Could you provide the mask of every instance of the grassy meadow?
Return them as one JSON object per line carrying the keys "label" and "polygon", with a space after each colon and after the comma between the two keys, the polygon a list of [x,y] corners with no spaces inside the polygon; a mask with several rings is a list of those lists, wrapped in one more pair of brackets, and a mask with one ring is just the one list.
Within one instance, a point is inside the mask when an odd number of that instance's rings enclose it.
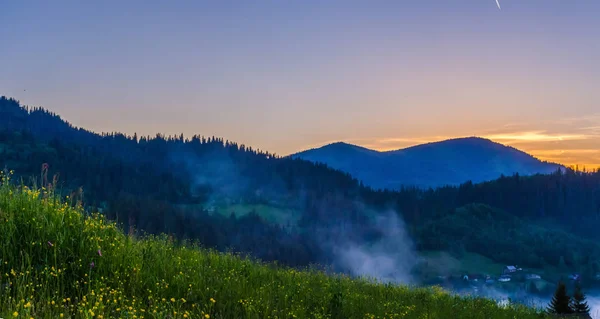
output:
{"label": "grassy meadow", "polygon": [[0,188],[0,318],[250,318],[523,318],[544,318],[542,314],[528,308],[517,306],[500,307],[492,300],[456,297],[434,288],[416,288],[378,283],[341,276],[328,276],[317,271],[287,269],[201,248],[193,244],[174,243],[165,236],[135,238],[122,232],[117,226],[97,214],[86,215],[80,208],[69,205],[46,189],[35,189],[11,184],[4,174]]}

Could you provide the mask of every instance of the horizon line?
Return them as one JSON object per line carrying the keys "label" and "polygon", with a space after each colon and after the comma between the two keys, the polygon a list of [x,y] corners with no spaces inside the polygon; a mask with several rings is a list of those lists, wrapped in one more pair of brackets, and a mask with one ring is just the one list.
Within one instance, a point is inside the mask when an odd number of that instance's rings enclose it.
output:
{"label": "horizon line", "polygon": [[[374,138],[368,139],[364,138],[352,139],[346,139],[317,143],[301,147],[301,149],[285,155],[277,152],[273,152],[223,137],[224,136],[195,134],[187,135],[183,132],[166,135],[165,133],[157,132],[153,136],[149,134],[143,135],[139,134],[137,138],[144,137],[152,138],[160,135],[164,137],[177,137],[183,135],[185,139],[190,139],[195,136],[208,138],[213,137],[229,142],[250,147],[256,150],[274,155],[278,157],[288,157],[306,151],[320,148],[337,143],[342,143],[381,153],[403,150],[409,148],[417,146],[453,140],[474,138],[486,140],[508,147],[512,148],[527,154],[541,161],[562,166],[576,170],[581,166],[583,170],[591,166],[593,170],[600,169],[600,163],[594,163],[576,164],[550,160],[542,156],[538,156],[531,152],[518,148],[507,143],[499,142],[503,139],[495,139],[492,137],[500,135],[490,135],[486,134],[478,135],[465,135],[452,137],[448,136],[437,136],[430,138],[388,138],[380,139]],[[82,126],[76,125],[69,121],[59,114],[43,106],[32,106],[24,104],[18,99],[4,95],[0,95],[0,97],[17,102],[20,108],[30,112],[35,108],[48,112],[57,116],[67,124],[76,129],[80,129],[101,136],[105,134],[121,134],[127,137],[134,137],[138,132],[134,132],[130,134],[119,131],[95,131]],[[402,147],[370,147],[368,143],[352,142],[350,141],[369,141],[373,142],[378,140],[389,142],[405,142],[409,145]]]}

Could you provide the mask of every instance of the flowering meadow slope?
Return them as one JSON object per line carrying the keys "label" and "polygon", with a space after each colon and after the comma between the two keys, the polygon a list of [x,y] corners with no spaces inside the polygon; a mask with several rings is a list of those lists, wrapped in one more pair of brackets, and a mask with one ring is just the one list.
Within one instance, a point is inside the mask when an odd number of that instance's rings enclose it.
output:
{"label": "flowering meadow slope", "polygon": [[11,185],[7,176],[3,176],[0,188],[0,318],[302,318],[540,318],[544,316],[525,307],[500,308],[493,301],[452,296],[439,290],[379,284],[341,276],[330,276],[314,271],[300,271],[267,265],[233,255],[205,250],[190,244],[173,244],[166,236],[138,238],[126,235],[113,223],[107,221],[100,215],[86,215],[79,207],[72,207],[46,191]]}

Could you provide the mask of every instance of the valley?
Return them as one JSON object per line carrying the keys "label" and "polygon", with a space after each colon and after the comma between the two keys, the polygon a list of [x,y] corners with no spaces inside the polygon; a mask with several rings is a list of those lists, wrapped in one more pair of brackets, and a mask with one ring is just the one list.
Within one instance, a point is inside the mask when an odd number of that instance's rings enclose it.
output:
{"label": "valley", "polygon": [[[600,173],[575,171],[561,168],[546,174],[502,176],[482,183],[467,182],[436,188],[402,187],[396,190],[372,188],[349,174],[323,164],[256,151],[249,147],[217,138],[172,136],[141,137],[112,133],[98,134],[70,125],[57,115],[40,108],[24,108],[17,100],[1,97],[0,102],[0,166],[15,172],[13,179],[30,186],[46,185],[89,212],[100,211],[123,231],[135,236],[164,234],[178,241],[193,241],[206,248],[231,252],[297,269],[318,268],[330,272],[394,283],[422,286],[440,286],[451,292],[493,298],[500,297],[527,304],[530,298],[549,300],[558,282],[579,273],[579,282],[590,291],[599,287],[600,246],[596,230],[600,223]],[[511,264],[525,269],[508,280],[502,270]],[[533,274],[541,278],[529,279],[524,276]]]}

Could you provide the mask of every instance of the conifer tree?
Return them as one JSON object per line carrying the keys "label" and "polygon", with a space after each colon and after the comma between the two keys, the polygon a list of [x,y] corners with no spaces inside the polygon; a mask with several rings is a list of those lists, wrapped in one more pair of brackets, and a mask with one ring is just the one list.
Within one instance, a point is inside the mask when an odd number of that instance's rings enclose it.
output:
{"label": "conifer tree", "polygon": [[589,314],[590,309],[586,301],[586,299],[585,295],[581,289],[581,288],[580,284],[576,284],[575,291],[574,293],[571,307],[574,312],[580,314]]}
{"label": "conifer tree", "polygon": [[571,308],[571,298],[568,296],[566,286],[561,280],[558,284],[557,288],[548,308],[548,312],[556,314],[570,314],[574,312]]}

